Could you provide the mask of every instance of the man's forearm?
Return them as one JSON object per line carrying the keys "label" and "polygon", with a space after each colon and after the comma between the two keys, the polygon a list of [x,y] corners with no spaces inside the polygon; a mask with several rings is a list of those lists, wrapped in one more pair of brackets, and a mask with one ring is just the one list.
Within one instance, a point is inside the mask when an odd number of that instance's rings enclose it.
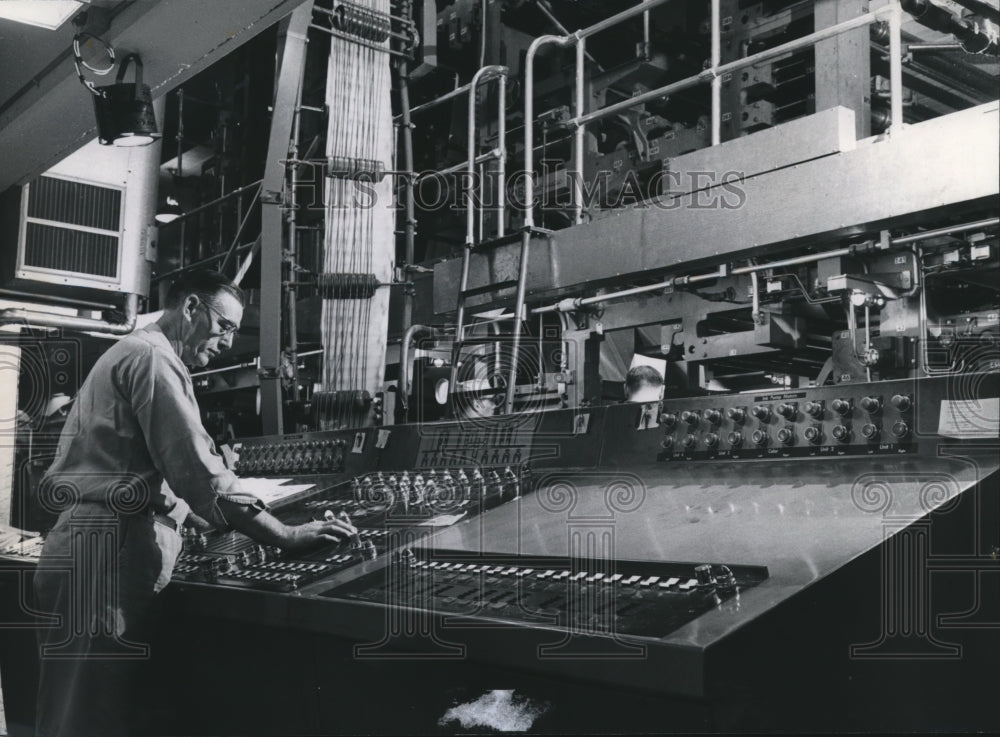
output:
{"label": "man's forearm", "polygon": [[269,545],[281,546],[287,543],[289,535],[289,528],[268,512],[256,509],[252,507],[220,501],[219,505],[226,519],[232,527],[261,543]]}

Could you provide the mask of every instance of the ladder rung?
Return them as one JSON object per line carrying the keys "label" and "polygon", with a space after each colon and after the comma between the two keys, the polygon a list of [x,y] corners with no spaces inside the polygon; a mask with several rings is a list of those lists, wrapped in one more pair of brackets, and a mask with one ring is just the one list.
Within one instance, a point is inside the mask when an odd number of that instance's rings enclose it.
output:
{"label": "ladder rung", "polygon": [[466,298],[498,291],[507,288],[515,287],[519,284],[517,280],[509,280],[466,289],[460,293],[460,297]]}
{"label": "ladder rung", "polygon": [[509,313],[505,313],[488,319],[480,319],[476,318],[475,322],[469,323],[463,327],[471,327],[492,324],[509,320],[512,320],[515,316],[513,312]]}
{"label": "ladder rung", "polygon": [[454,346],[484,345],[498,342],[505,343],[511,337],[510,333],[491,336],[476,336],[462,339],[454,342]]}

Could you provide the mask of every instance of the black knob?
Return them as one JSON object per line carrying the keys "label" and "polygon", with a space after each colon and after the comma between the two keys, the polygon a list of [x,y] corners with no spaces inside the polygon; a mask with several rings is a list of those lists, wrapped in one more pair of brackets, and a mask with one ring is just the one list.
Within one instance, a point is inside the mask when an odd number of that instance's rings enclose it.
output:
{"label": "black knob", "polygon": [[715,447],[718,445],[719,439],[718,435],[715,433],[707,433],[704,437],[704,442],[707,447]]}
{"label": "black knob", "polygon": [[804,434],[805,438],[812,444],[820,444],[823,438],[822,430],[820,426],[811,426],[805,429]]}
{"label": "black knob", "polygon": [[746,419],[746,411],[742,408],[736,407],[732,407],[727,410],[727,417],[736,424],[743,424]]}
{"label": "black knob", "polygon": [[882,403],[880,397],[870,396],[865,396],[860,401],[860,405],[868,414],[876,414],[882,409]]}
{"label": "black knob", "polygon": [[704,417],[710,424],[715,425],[719,424],[721,422],[722,416],[718,410],[714,409],[705,410]]}
{"label": "black knob", "polygon": [[896,394],[891,399],[891,404],[900,412],[908,412],[912,407],[912,398],[908,395]]}
{"label": "black knob", "polygon": [[686,423],[692,427],[698,425],[700,421],[700,417],[698,413],[693,411],[684,411],[681,415],[681,420]]}
{"label": "black knob", "polygon": [[661,423],[664,427],[671,428],[675,426],[677,422],[677,418],[676,414],[672,413],[663,413],[660,418]]}
{"label": "black knob", "polygon": [[770,419],[771,415],[770,407],[763,405],[757,405],[752,408],[751,412],[753,416],[762,422],[766,422]]}
{"label": "black knob", "polygon": [[824,405],[820,402],[811,401],[805,404],[804,410],[808,415],[814,418],[821,418],[824,413]]}
{"label": "black knob", "polygon": [[843,425],[837,425],[832,430],[833,437],[839,442],[844,443],[849,442],[850,438],[850,429]]}
{"label": "black knob", "polygon": [[861,433],[864,438],[870,442],[873,442],[877,440],[879,436],[879,429],[876,425],[870,423],[864,424],[861,429]]}
{"label": "black knob", "polygon": [[730,446],[735,447],[739,447],[743,445],[744,439],[742,433],[737,431],[733,431],[728,434],[727,438]]}
{"label": "black knob", "polygon": [[795,440],[795,434],[792,428],[785,427],[780,429],[777,434],[777,437],[780,442],[786,445],[792,445]]}
{"label": "black knob", "polygon": [[777,410],[778,414],[787,420],[793,420],[797,413],[796,405],[792,403],[782,403]]}
{"label": "black knob", "polygon": [[670,449],[673,445],[673,440],[674,440],[672,435],[666,435],[661,442],[661,446],[665,449]]}
{"label": "black knob", "polygon": [[892,434],[898,438],[906,438],[910,433],[910,427],[905,421],[897,421],[892,426],[891,430]]}
{"label": "black knob", "polygon": [[737,586],[737,581],[735,576],[729,567],[725,565],[718,565],[714,569],[716,584],[720,594],[729,595],[735,593]]}
{"label": "black knob", "polygon": [[760,430],[755,430],[752,435],[752,439],[755,444],[759,446],[764,446],[768,444],[768,435],[766,431]]}
{"label": "black knob", "polygon": [[696,445],[697,439],[694,435],[689,434],[684,437],[683,441],[683,445],[687,448],[691,448]]}
{"label": "black knob", "polygon": [[833,411],[840,415],[845,415],[849,414],[851,410],[851,405],[849,401],[839,398],[833,400],[831,404]]}
{"label": "black knob", "polygon": [[708,564],[703,564],[695,567],[694,572],[699,586],[710,586],[715,584],[715,578],[712,573],[711,566]]}

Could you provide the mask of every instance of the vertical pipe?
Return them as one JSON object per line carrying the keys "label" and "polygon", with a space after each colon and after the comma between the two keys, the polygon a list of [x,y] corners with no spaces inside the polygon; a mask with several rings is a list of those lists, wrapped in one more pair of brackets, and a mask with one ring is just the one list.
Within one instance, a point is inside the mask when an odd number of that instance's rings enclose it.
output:
{"label": "vertical pipe", "polygon": [[[297,350],[297,291],[292,278],[285,289],[287,318],[286,322],[287,332],[287,343],[292,373],[292,399],[297,402],[300,398],[299,393],[296,356]],[[286,236],[290,262],[293,268],[298,265],[297,211],[297,164],[292,164],[288,167],[289,207],[286,223]],[[301,122],[301,87],[300,87],[293,116],[292,133],[289,149],[289,159],[296,161],[300,155],[298,145]]]}
{"label": "vertical pipe", "polygon": [[[411,120],[408,87],[408,66],[406,60],[401,60],[394,67],[398,77],[402,138],[405,197],[404,248],[404,264],[409,267],[415,262],[415,203],[413,169],[413,152],[412,131],[413,125]],[[414,295],[408,288],[404,293],[403,313],[402,324],[404,331],[409,329],[412,319]]]}
{"label": "vertical pipe", "polygon": [[721,142],[721,94],[722,78],[716,73],[721,61],[721,39],[720,0],[711,0],[711,69],[712,73],[711,88],[712,121],[711,134],[711,140],[713,147]]}
{"label": "vertical pipe", "polygon": [[183,87],[179,87],[177,92],[178,96],[178,129],[176,137],[177,147],[177,163],[176,176],[179,180],[183,175],[182,161],[183,153],[183,139],[184,125],[183,121],[184,109],[184,92]]}
{"label": "vertical pipe", "polygon": [[534,60],[538,50],[543,44],[554,43],[565,46],[575,38],[546,35],[534,39],[526,53],[525,68],[524,159],[524,169],[522,173],[525,186],[525,215],[520,254],[519,274],[514,313],[514,329],[511,352],[511,364],[506,395],[505,410],[508,414],[513,411],[521,333],[521,321],[524,305],[531,232],[534,226],[533,147],[533,128]]}
{"label": "vertical pipe", "polygon": [[[477,224],[478,228],[477,233],[477,242],[482,243],[484,239],[484,224],[485,206],[478,207],[478,220]],[[479,164],[479,181],[484,193],[482,196],[485,196],[485,185],[486,165],[484,161]]]}
{"label": "vertical pipe", "polygon": [[[650,10],[643,11],[643,40],[642,55],[644,59],[648,60],[651,55],[651,44],[650,21]],[[581,37],[580,42],[582,43],[585,37]]]}
{"label": "vertical pipe", "polygon": [[902,10],[898,0],[892,0],[889,15],[890,45],[889,51],[890,59],[890,94],[891,116],[890,133],[899,132],[903,126],[902,93],[902,51],[901,36]]}
{"label": "vertical pipe", "polygon": [[[584,173],[583,161],[584,157],[585,125],[576,125],[574,132],[574,144],[573,163],[570,173],[573,196],[574,222],[579,225],[583,219],[583,189],[582,185]],[[584,59],[586,39],[581,37],[577,42],[576,51],[575,106],[575,117],[581,117],[585,114],[584,89]]]}
{"label": "vertical pipe", "polygon": [[260,412],[263,435],[283,434],[283,398],[280,374],[281,352],[283,244],[284,236],[281,190],[285,175],[282,161],[287,156],[293,121],[290,114],[296,105],[303,78],[307,32],[311,18],[313,2],[307,1],[298,7],[279,25],[278,42],[280,62],[273,97],[273,109],[264,174],[261,185],[261,236],[260,269],[261,277],[259,374],[261,399]]}
{"label": "vertical pipe", "polygon": [[506,177],[506,158],[507,154],[506,141],[506,74],[502,74],[498,81],[498,104],[499,108],[498,119],[498,162],[497,181],[498,237],[503,237],[505,233],[505,199]]}
{"label": "vertical pipe", "polygon": [[533,146],[533,105],[534,83],[533,77],[535,56],[542,45],[550,43],[556,43],[563,46],[571,41],[573,37],[565,37],[550,35],[544,35],[533,40],[526,54],[525,65],[524,139],[524,165],[522,174],[525,188],[524,217],[524,228],[529,229],[534,227],[534,204],[533,169],[534,165]]}

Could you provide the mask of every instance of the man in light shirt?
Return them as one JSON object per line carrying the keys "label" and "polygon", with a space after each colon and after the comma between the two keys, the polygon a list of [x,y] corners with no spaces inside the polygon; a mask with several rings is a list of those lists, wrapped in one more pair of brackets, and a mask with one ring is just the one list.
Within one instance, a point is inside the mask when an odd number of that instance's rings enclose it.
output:
{"label": "man in light shirt", "polygon": [[202,424],[187,367],[202,367],[232,345],[243,316],[244,293],[221,273],[202,270],[186,273],[171,287],[161,319],[121,339],[101,356],[82,386],[68,416],[55,459],[40,488],[41,503],[62,513],[47,537],[35,580],[36,609],[59,616],[50,626],[40,628],[41,666],[37,722],[39,737],[107,737],[129,733],[128,709],[136,664],[148,656],[146,638],[154,596],[167,585],[181,547],[180,526],[234,528],[262,543],[293,550],[336,541],[356,532],[350,524],[333,519],[289,527],[267,512],[261,500],[243,490],[237,477],[227,468]]}

